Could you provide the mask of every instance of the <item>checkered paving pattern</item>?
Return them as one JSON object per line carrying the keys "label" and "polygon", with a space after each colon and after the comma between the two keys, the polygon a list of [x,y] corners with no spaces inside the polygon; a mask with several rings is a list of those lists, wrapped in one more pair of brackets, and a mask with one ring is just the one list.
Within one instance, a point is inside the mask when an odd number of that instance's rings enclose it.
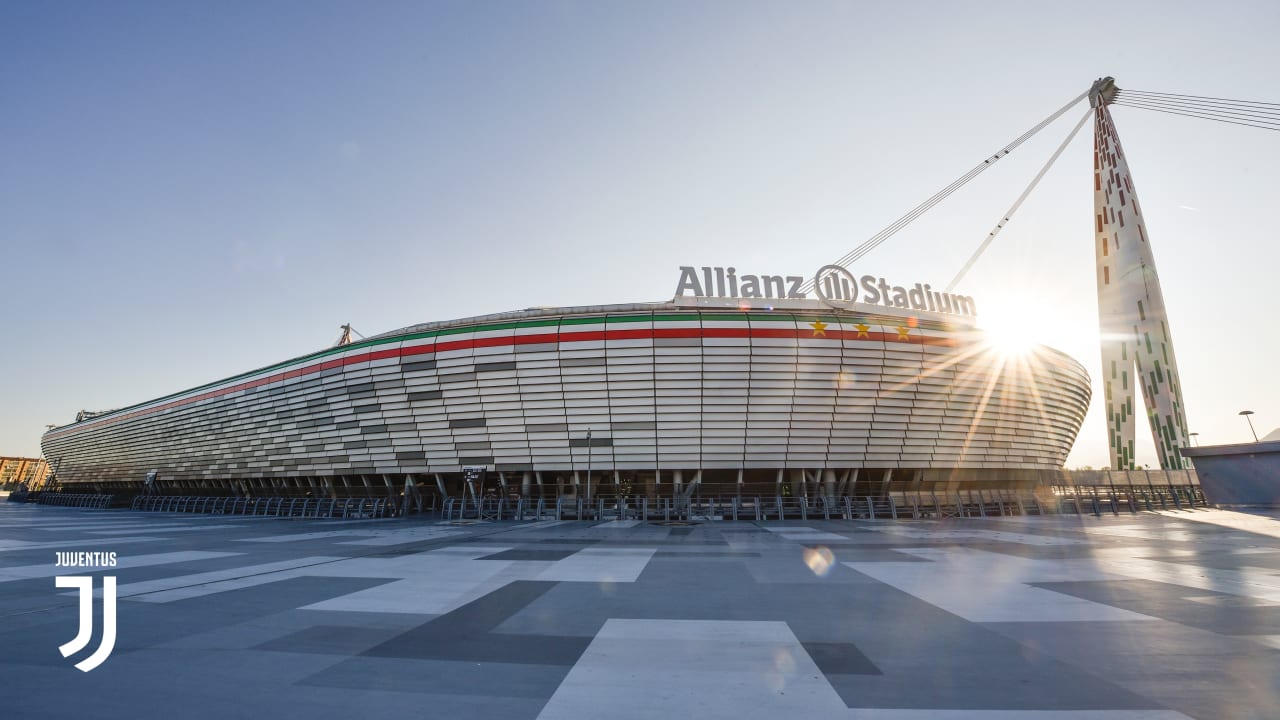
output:
{"label": "checkered paving pattern", "polygon": [[[306,717],[611,718],[784,718],[1136,720],[1280,717],[1280,521],[1273,516],[1204,510],[1119,517],[1027,517],[937,522],[709,522],[682,527],[645,523],[443,523],[435,520],[321,521],[151,515],[5,504],[0,506],[0,672],[12,679],[3,716],[26,718]],[[84,674],[57,650],[77,633],[77,591],[54,587],[56,575],[116,576],[119,636],[110,659]],[[117,567],[99,570],[54,567],[55,551],[116,552]]]}

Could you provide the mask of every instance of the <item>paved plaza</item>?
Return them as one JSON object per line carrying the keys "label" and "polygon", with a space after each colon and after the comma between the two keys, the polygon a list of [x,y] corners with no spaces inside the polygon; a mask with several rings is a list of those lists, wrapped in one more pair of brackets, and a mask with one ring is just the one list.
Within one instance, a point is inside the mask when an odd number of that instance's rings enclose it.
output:
{"label": "paved plaza", "polygon": [[[632,521],[449,524],[431,520],[327,521],[151,514],[0,503],[0,671],[7,680],[0,716],[8,718],[522,718],[755,718],[1121,720],[1280,718],[1280,521],[1273,516],[1208,510],[1099,517],[1056,516],[926,521],[709,522],[668,525]],[[91,575],[117,578],[117,638],[110,658],[86,674],[74,664],[101,642],[102,601],[94,601],[95,633],[83,653],[64,659],[57,648],[78,634],[78,591],[54,586],[58,575]],[[55,567],[57,551],[116,552],[115,568]]]}

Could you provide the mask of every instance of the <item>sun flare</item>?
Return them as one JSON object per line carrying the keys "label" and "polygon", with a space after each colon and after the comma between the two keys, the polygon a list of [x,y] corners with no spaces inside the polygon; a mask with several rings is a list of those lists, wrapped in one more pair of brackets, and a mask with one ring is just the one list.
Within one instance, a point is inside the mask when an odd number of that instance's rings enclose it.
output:
{"label": "sun flare", "polygon": [[997,313],[990,313],[988,317],[984,318],[983,329],[990,347],[1002,357],[1010,358],[1027,355],[1041,342],[1036,332],[1037,324],[1032,318],[1013,309],[1008,309]]}
{"label": "sun flare", "polygon": [[1004,356],[1019,356],[1027,354],[1038,344],[1034,337],[1028,332],[1015,326],[1001,325],[986,329],[986,335],[993,349]]}

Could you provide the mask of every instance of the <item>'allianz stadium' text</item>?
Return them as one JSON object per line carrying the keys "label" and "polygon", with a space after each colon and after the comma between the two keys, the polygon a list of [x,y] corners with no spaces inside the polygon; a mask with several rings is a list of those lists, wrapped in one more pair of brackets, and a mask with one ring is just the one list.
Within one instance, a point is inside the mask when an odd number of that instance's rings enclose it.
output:
{"label": "'allianz stadium' text", "polygon": [[[976,317],[976,303],[972,297],[936,291],[928,284],[916,283],[912,288],[890,285],[886,279],[865,275],[855,280],[847,271],[831,273],[824,267],[815,279],[818,298],[831,306],[843,308],[859,301],[859,288],[862,293],[861,303]],[[702,267],[680,266],[681,275],[675,293],[676,297],[688,295],[694,297],[806,299],[808,294],[801,289],[805,278],[801,276],[757,275],[738,275],[734,267]]]}

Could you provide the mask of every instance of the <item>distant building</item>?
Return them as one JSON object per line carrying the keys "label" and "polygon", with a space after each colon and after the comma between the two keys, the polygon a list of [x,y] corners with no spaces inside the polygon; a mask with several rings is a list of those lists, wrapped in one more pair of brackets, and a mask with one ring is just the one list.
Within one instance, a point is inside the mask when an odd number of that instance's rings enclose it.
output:
{"label": "distant building", "polygon": [[1242,506],[1280,507],[1280,428],[1263,437],[1261,441],[1249,443],[1181,448],[1182,455],[1193,460],[1207,500],[1217,505]]}
{"label": "distant building", "polygon": [[0,457],[0,489],[9,490],[23,484],[29,488],[37,487],[44,483],[50,473],[50,466],[45,460],[34,458],[10,457]]}

